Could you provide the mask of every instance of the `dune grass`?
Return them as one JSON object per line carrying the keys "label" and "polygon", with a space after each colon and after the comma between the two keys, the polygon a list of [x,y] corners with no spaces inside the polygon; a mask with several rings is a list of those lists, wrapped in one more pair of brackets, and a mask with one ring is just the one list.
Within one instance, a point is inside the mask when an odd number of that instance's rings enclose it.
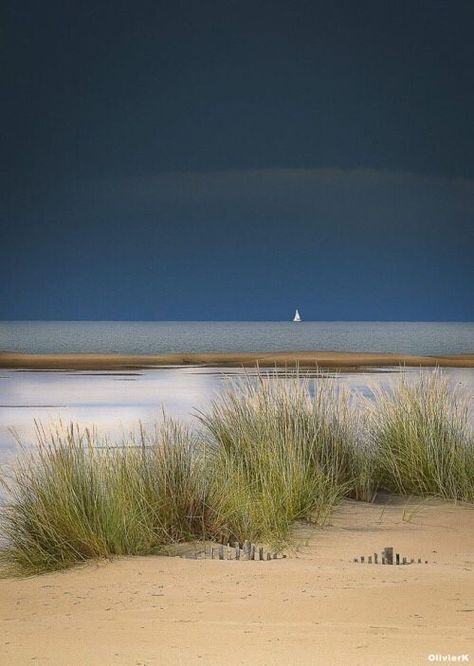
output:
{"label": "dune grass", "polygon": [[61,569],[89,559],[152,553],[171,543],[195,539],[215,538],[224,533],[231,541],[249,539],[279,546],[288,543],[292,523],[300,518],[324,526],[341,496],[370,501],[379,488],[402,494],[436,495],[453,500],[474,501],[474,445],[467,397],[436,371],[406,376],[402,373],[394,389],[374,389],[371,401],[350,393],[334,377],[311,380],[300,374],[284,378],[275,373],[261,373],[230,384],[205,412],[196,413],[201,429],[192,429],[167,418],[151,432],[141,428],[138,437],[113,447],[95,432],[72,425],[46,431],[37,423],[37,446],[20,451],[10,482],[3,478],[7,491],[6,501],[0,509],[0,538],[5,544],[0,554],[3,570],[12,575],[25,575]]}
{"label": "dune grass", "polygon": [[415,381],[402,373],[393,390],[374,388],[374,400],[369,411],[370,426],[368,431],[378,456],[379,478],[378,485],[398,494],[435,495],[451,500],[474,501],[474,442],[470,409],[470,398],[465,391],[451,384],[438,369],[431,372],[420,372]]}
{"label": "dune grass", "polygon": [[360,415],[350,402],[347,392],[338,388],[334,380],[327,379],[317,385],[303,376],[281,377],[274,373],[247,377],[231,385],[206,413],[200,413],[199,418],[214,447],[214,471],[210,488],[211,502],[218,516],[238,538],[246,538],[284,541],[288,536],[290,524],[297,519],[305,519],[320,525],[325,524],[335,504],[345,494],[354,493],[366,498],[370,493],[358,446]]}
{"label": "dune grass", "polygon": [[143,439],[139,445],[112,447],[98,439],[97,433],[73,425],[47,432],[37,424],[37,445],[33,450],[22,449],[8,488],[7,502],[0,514],[0,532],[8,544],[1,554],[0,559],[8,572],[25,574],[59,569],[93,558],[145,554],[162,545],[192,537],[203,528],[201,516],[205,502],[205,486],[199,470],[192,436],[184,426],[167,420],[151,435],[141,435],[154,441],[150,448]]}

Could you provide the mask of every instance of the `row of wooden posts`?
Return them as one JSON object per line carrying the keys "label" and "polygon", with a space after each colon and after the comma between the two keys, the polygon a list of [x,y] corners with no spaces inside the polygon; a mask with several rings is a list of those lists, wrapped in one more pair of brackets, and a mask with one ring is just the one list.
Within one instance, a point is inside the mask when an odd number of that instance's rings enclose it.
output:
{"label": "row of wooden posts", "polygon": [[279,554],[276,552],[267,551],[262,547],[256,545],[247,540],[242,543],[236,542],[232,544],[222,539],[225,542],[211,544],[201,549],[197,549],[183,553],[181,557],[196,559],[240,560],[244,560],[266,561],[283,558],[287,558],[285,554]]}
{"label": "row of wooden posts", "polygon": [[[231,545],[230,543],[209,546],[207,554],[210,559],[218,559],[223,560],[225,559],[267,561],[274,559],[278,559],[278,553],[276,552],[265,551],[264,547],[259,547],[246,539],[241,546],[239,542],[235,542]],[[285,555],[280,557],[286,557]]]}
{"label": "row of wooden posts", "polygon": [[[385,547],[381,554],[380,563],[383,565],[400,565],[415,564],[415,558],[400,557],[400,553],[394,553],[394,547]],[[369,555],[367,559],[368,564],[379,564],[379,555],[375,551],[373,555]],[[360,558],[354,558],[354,562],[366,563],[366,559],[365,556],[360,556]],[[418,564],[422,564],[422,558],[417,559]],[[428,564],[428,560],[425,560],[424,564]]]}

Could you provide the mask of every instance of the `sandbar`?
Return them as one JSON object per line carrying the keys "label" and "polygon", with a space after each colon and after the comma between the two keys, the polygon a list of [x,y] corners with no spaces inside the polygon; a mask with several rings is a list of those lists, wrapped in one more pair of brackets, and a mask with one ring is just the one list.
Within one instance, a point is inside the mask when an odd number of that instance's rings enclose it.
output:
{"label": "sandbar", "polygon": [[431,356],[389,353],[357,352],[297,351],[286,352],[238,352],[178,353],[151,355],[72,353],[34,354],[11,352],[0,352],[0,367],[22,369],[58,369],[99,370],[161,366],[201,365],[223,367],[254,367],[258,365],[262,367],[281,367],[298,365],[302,367],[336,368],[340,369],[353,368],[395,366],[426,367],[457,367],[474,368],[474,354],[439,355]]}

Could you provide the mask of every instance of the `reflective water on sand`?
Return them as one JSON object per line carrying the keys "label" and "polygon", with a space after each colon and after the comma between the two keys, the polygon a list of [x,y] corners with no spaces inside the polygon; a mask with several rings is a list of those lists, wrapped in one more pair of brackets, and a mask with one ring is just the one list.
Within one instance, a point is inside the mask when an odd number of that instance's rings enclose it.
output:
{"label": "reflective water on sand", "polygon": [[[9,460],[15,453],[16,443],[9,429],[14,428],[24,443],[34,442],[34,418],[46,424],[60,420],[64,422],[74,421],[90,427],[94,425],[103,433],[121,441],[130,431],[136,431],[140,420],[145,426],[162,419],[164,409],[168,415],[191,421],[196,410],[205,408],[223,389],[230,378],[235,378],[250,370],[189,367],[149,368],[131,371],[36,371],[0,370],[0,463]],[[338,382],[342,382],[355,389],[366,392],[368,383],[374,382],[388,384],[397,376],[399,370],[378,368],[370,372],[347,372],[335,374]],[[448,368],[443,371],[454,382],[463,384],[474,393],[474,370]]]}

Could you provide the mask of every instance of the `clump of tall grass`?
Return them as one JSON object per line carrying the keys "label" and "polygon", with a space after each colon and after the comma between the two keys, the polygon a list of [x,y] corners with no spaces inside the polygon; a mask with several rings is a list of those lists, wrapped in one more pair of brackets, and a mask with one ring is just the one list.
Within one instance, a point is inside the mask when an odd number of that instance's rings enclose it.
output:
{"label": "clump of tall grass", "polygon": [[181,423],[165,417],[163,423],[152,432],[140,429],[141,474],[147,499],[147,506],[152,510],[153,530],[161,544],[173,543],[190,538],[206,536],[209,511],[208,502],[208,479],[210,468],[206,466],[206,451],[197,434]]}
{"label": "clump of tall grass", "polygon": [[378,452],[381,486],[390,491],[401,494],[435,495],[454,500],[474,501],[474,442],[469,397],[464,390],[452,385],[438,370],[430,371],[420,371],[415,378],[402,373],[393,390],[374,387],[374,399],[372,404],[369,430],[375,448]]}
{"label": "clump of tall grass", "polygon": [[256,379],[250,376],[234,384],[218,399],[213,402],[208,412],[199,414],[200,421],[210,435],[214,448],[214,472],[210,487],[211,501],[221,522],[237,537],[284,540],[287,536],[291,522],[297,519],[311,520],[318,524],[324,524],[338,499],[344,494],[353,493],[366,499],[372,494],[366,451],[358,446],[360,415],[354,408],[347,393],[328,378],[316,383],[298,374],[290,378],[258,373]]}
{"label": "clump of tall grass", "polygon": [[139,445],[112,447],[100,441],[95,432],[72,425],[47,432],[37,423],[37,447],[23,450],[15,465],[13,477],[7,486],[8,494],[0,516],[0,532],[7,542],[0,559],[10,573],[27,574],[60,569],[88,559],[124,555],[145,554],[166,543],[186,539],[202,530],[202,515],[205,504],[205,482],[200,472],[194,438],[184,426],[167,420],[150,436],[143,431]]}

